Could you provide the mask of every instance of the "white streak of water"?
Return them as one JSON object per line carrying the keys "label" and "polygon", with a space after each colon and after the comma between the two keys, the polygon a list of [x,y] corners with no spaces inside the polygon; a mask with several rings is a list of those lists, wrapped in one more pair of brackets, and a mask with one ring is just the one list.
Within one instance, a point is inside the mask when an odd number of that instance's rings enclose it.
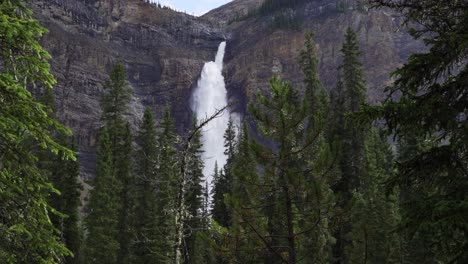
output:
{"label": "white streak of water", "polygon": [[[191,106],[192,111],[196,114],[199,120],[212,116],[216,111],[226,106],[228,103],[227,93],[224,80],[222,73],[226,42],[222,42],[219,46],[215,61],[207,62],[204,66],[196,87],[192,95]],[[227,109],[221,116],[208,123],[202,130],[202,139],[204,152],[202,155],[205,165],[203,172],[209,184],[211,183],[216,161],[219,168],[223,168],[226,162],[226,157],[224,153],[224,140],[223,136],[228,124],[230,114]]]}

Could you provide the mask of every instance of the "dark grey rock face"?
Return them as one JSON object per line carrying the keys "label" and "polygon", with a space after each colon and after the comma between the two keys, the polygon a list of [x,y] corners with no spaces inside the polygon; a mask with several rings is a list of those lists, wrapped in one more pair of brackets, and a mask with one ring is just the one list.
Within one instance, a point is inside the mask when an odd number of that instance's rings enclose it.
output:
{"label": "dark grey rock face", "polygon": [[[104,83],[113,64],[120,61],[125,65],[133,92],[132,101],[128,111],[128,119],[136,128],[145,107],[149,107],[159,119],[166,104],[170,102],[180,133],[191,119],[191,112],[188,104],[191,91],[197,80],[204,62],[213,60],[220,41],[228,38],[225,73],[228,89],[232,97],[238,101],[238,111],[244,111],[247,103],[254,102],[256,91],[267,88],[269,79],[274,72],[300,86],[303,77],[298,64],[299,53],[303,46],[305,33],[313,29],[318,47],[321,65],[320,72],[327,88],[332,89],[335,83],[344,33],[349,26],[357,31],[363,54],[363,62],[367,73],[370,99],[373,103],[383,98],[382,87],[389,82],[389,73],[404,62],[412,51],[421,49],[421,45],[410,38],[400,27],[399,18],[384,10],[370,10],[357,6],[355,0],[312,0],[305,5],[286,11],[303,19],[304,24],[301,30],[278,29],[271,30],[273,15],[253,17],[232,23],[233,19],[244,15],[261,4],[263,0],[236,0],[199,18],[165,9],[160,9],[145,3],[141,0],[39,0],[30,2],[35,15],[50,32],[42,42],[53,57],[51,62],[53,71],[58,81],[56,88],[59,119],[72,128],[78,140],[83,179],[92,178],[94,173],[96,134],[100,124],[100,114],[99,99],[102,93]],[[343,1],[346,5],[345,10],[340,5]]]}
{"label": "dark grey rock face", "polygon": [[170,103],[180,131],[192,116],[187,105],[191,89],[196,82],[204,62],[213,59],[219,44],[224,38],[223,32],[211,22],[173,11],[160,9],[138,0],[107,0],[103,1],[79,0],[43,0],[32,2],[32,8],[35,15],[50,32],[44,39],[43,43],[52,56],[52,69],[58,81],[56,88],[59,119],[72,128],[78,140],[83,179],[92,177],[94,169],[96,134],[100,124],[100,112],[99,99],[102,93],[104,83],[113,64],[121,61],[126,67],[129,81],[133,90],[133,97],[128,112],[128,118],[136,128],[145,107],[150,107],[157,117],[160,116],[166,104]]}
{"label": "dark grey rock face", "polygon": [[[238,21],[232,20],[224,21],[228,35],[228,52],[226,56],[226,71],[228,83],[228,90],[234,95],[243,96],[243,102],[254,102],[257,91],[268,88],[268,80],[274,74],[279,74],[285,79],[291,80],[295,85],[302,85],[303,76],[299,64],[300,51],[302,50],[306,33],[313,31],[319,54],[321,78],[328,90],[335,87],[338,74],[338,68],[341,62],[341,48],[347,28],[351,27],[357,34],[362,53],[362,60],[367,78],[369,101],[374,103],[384,99],[383,88],[391,82],[389,74],[399,66],[403,64],[411,53],[423,49],[422,44],[413,40],[401,26],[402,18],[388,10],[377,9],[370,9],[356,0],[311,0],[305,4],[297,6],[293,9],[286,9],[281,12],[290,14],[302,21],[301,29],[273,28],[275,14],[270,14],[252,17]],[[233,10],[240,10],[240,14],[245,14],[245,8],[249,6],[259,6],[259,0],[237,0],[232,2]],[[220,8],[212,11],[203,17],[213,21],[225,17],[233,17],[229,9]]]}

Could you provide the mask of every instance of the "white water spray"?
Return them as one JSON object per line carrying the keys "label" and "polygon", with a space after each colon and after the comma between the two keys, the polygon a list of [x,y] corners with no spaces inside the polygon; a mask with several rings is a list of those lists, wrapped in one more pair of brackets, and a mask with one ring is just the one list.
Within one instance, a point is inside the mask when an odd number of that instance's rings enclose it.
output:
{"label": "white water spray", "polygon": [[[222,42],[219,46],[215,61],[205,63],[202,71],[201,76],[193,93],[191,103],[191,108],[199,120],[212,116],[216,111],[221,109],[227,105],[228,101],[224,78],[222,74],[224,54],[225,54],[226,42]],[[203,173],[208,183],[211,184],[212,178],[216,161],[219,168],[223,168],[226,162],[226,157],[224,153],[224,140],[223,136],[227,127],[230,114],[228,110],[225,110],[222,115],[208,123],[202,130],[202,139],[204,152],[202,155],[205,165]]]}

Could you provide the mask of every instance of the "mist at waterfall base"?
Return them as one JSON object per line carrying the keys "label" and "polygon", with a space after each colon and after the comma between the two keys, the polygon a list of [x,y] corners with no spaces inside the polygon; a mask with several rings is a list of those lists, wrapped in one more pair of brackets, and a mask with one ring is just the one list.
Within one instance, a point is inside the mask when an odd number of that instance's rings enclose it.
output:
{"label": "mist at waterfall base", "polygon": [[[224,78],[222,74],[224,57],[226,46],[226,42],[222,42],[219,46],[215,61],[205,63],[199,80],[191,98],[191,109],[196,115],[199,121],[211,117],[216,111],[221,109],[228,104],[227,91],[225,85]],[[216,162],[220,169],[226,164],[227,157],[224,153],[224,134],[231,116],[236,126],[238,126],[239,120],[239,115],[230,112],[227,108],[220,116],[214,119],[202,128],[202,134],[203,150],[202,157],[204,164],[203,174],[208,182],[208,186],[211,186],[212,178]]]}

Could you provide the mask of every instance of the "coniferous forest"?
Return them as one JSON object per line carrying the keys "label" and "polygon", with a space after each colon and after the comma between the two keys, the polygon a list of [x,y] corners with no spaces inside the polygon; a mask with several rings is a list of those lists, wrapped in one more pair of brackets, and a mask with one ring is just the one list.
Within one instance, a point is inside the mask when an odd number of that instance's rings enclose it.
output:
{"label": "coniferous forest", "polygon": [[[258,91],[255,102],[249,104],[240,126],[230,119],[222,142],[228,162],[222,166],[214,166],[211,186],[205,181],[202,132],[205,125],[222,115],[225,108],[210,116],[193,116],[189,126],[182,133],[177,127],[169,101],[161,116],[154,116],[154,109],[147,108],[137,127],[133,127],[126,114],[131,106],[131,89],[124,61],[115,63],[108,75],[100,101],[100,117],[95,162],[96,172],[85,205],[80,197],[84,191],[76,139],[71,130],[58,121],[54,87],[56,81],[49,63],[52,58],[40,42],[48,30],[37,21],[24,0],[1,0],[0,5],[0,263],[10,264],[61,263],[67,264],[212,263],[338,263],[398,263],[405,264],[468,263],[468,2],[457,0],[368,0],[372,8],[391,10],[401,15],[413,38],[423,41],[427,49],[411,55],[405,64],[393,71],[384,102],[369,104],[367,96],[366,72],[361,61],[365,53],[352,26],[346,30],[339,53],[340,61],[335,87],[327,87],[321,82],[319,53],[312,30],[306,37],[297,64],[304,81],[299,85],[272,74],[268,91]],[[267,1],[258,9],[265,14],[273,9],[298,5],[305,1]]]}

